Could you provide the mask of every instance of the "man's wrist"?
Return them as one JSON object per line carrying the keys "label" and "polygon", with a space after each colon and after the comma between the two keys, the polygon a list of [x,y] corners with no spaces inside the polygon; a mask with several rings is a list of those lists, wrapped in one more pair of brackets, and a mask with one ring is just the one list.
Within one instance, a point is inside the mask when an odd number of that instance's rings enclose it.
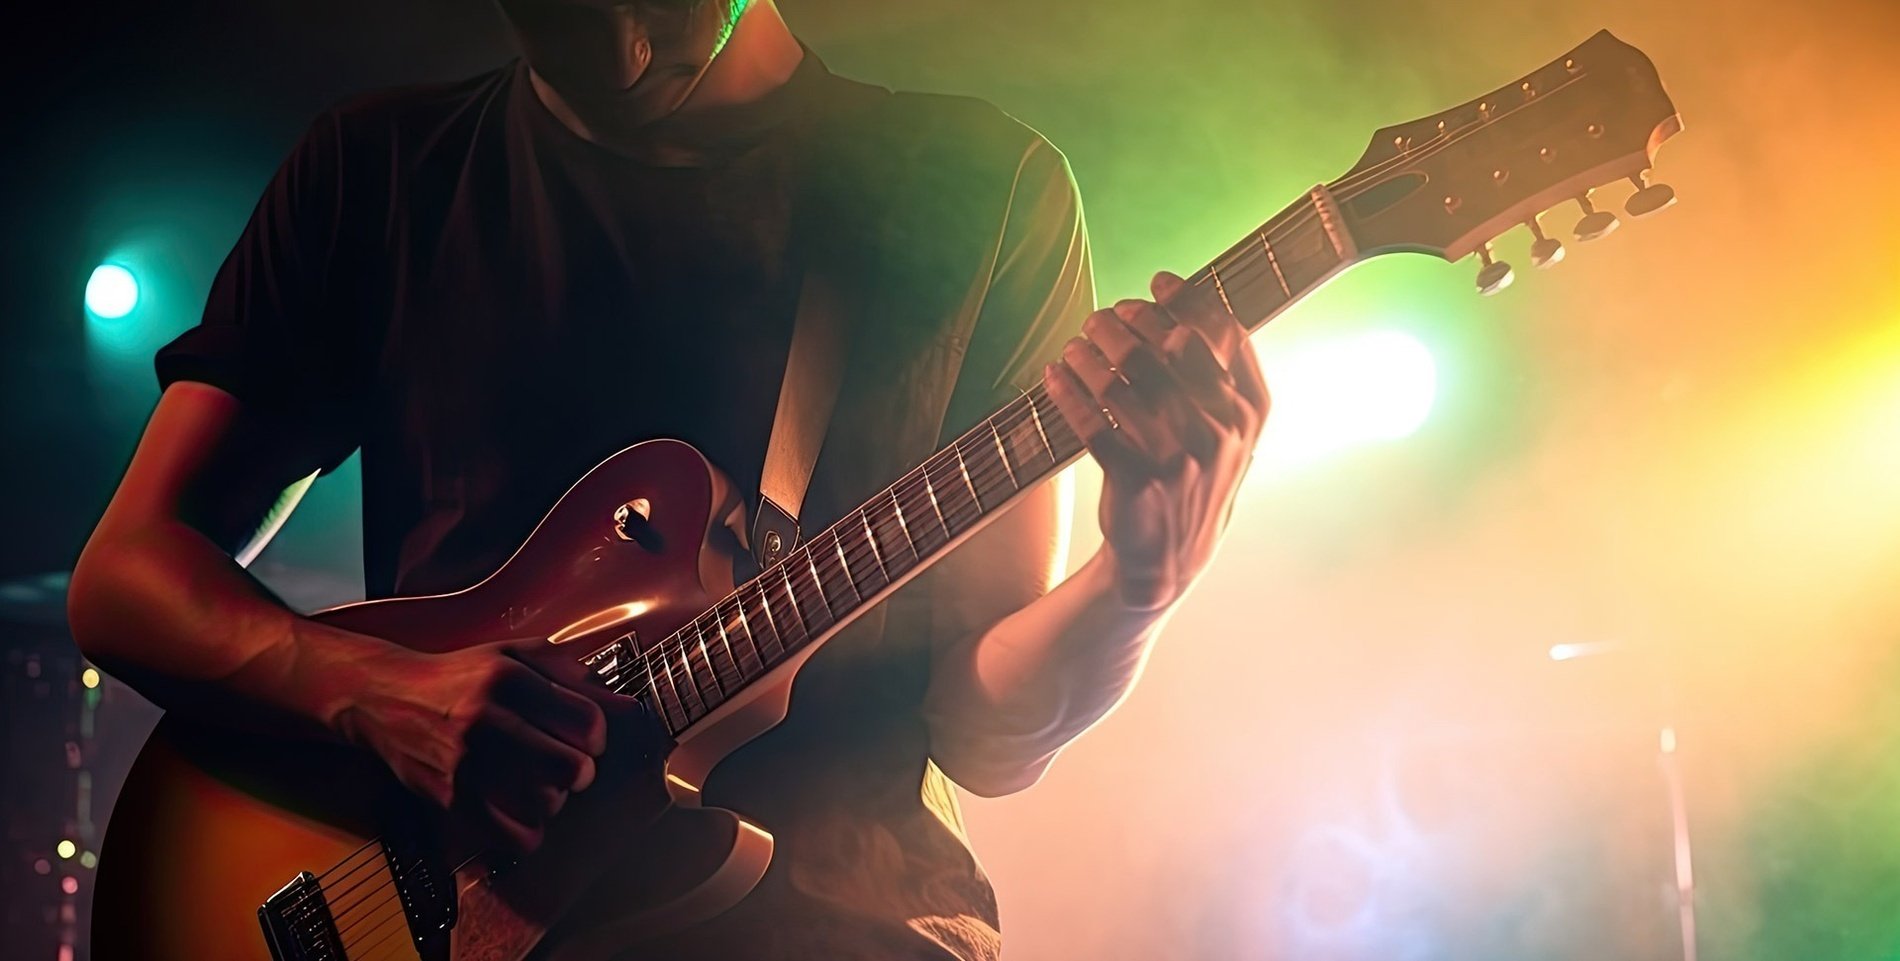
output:
{"label": "man's wrist", "polygon": [[1154,576],[1143,573],[1143,568],[1128,564],[1106,540],[1091,559],[1078,571],[1076,576],[1086,578],[1097,597],[1098,610],[1137,620],[1154,620],[1166,615],[1180,599],[1180,592],[1157,591]]}
{"label": "man's wrist", "polygon": [[401,672],[395,661],[412,652],[384,640],[335,627],[301,616],[294,616],[272,656],[277,667],[273,672],[283,706],[331,739],[354,743],[349,726],[351,710],[390,675]]}

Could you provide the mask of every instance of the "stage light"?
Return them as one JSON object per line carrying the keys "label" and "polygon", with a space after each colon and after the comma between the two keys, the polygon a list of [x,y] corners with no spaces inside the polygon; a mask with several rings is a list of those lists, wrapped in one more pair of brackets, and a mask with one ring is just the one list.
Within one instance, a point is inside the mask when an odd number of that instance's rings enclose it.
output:
{"label": "stage light", "polygon": [[66,839],[61,839],[56,846],[56,852],[61,859],[71,859],[77,852],[77,846],[72,840]]}
{"label": "stage light", "polygon": [[1610,653],[1619,649],[1621,644],[1615,641],[1600,641],[1596,642],[1562,643],[1552,645],[1547,652],[1550,660],[1561,662],[1589,656],[1594,656]]}
{"label": "stage light", "polygon": [[140,291],[138,281],[131,271],[117,264],[105,263],[95,268],[85,288],[84,300],[86,308],[92,315],[104,319],[117,319],[128,315],[137,306]]}
{"label": "stage light", "polygon": [[88,667],[83,670],[81,676],[82,683],[87,689],[97,688],[101,681],[101,676],[96,669]]}
{"label": "stage light", "polygon": [[1432,353],[1412,335],[1392,330],[1380,330],[1265,354],[1262,358],[1274,402],[1264,434],[1262,451],[1283,462],[1303,462],[1347,446],[1406,438],[1416,432],[1431,413],[1437,391],[1437,368]]}

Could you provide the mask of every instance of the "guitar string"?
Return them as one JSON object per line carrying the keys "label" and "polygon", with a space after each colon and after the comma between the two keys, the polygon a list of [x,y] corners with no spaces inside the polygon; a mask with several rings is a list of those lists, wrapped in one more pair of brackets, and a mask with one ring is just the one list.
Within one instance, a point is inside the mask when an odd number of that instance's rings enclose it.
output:
{"label": "guitar string", "polygon": [[[365,917],[374,914],[379,904],[388,903],[384,901],[371,902],[371,899],[376,897],[382,889],[394,883],[393,874],[384,884],[376,886],[365,892],[350,905],[333,910],[332,924],[337,925],[352,913],[361,913]],[[357,917],[351,924],[361,921],[363,917]],[[339,936],[343,933],[339,927]]]}
{"label": "guitar string", "polygon": [[[294,925],[308,918],[320,907],[325,907],[347,895],[366,882],[378,876],[372,873],[351,883],[338,891],[335,887],[364,867],[381,863],[377,857],[371,857],[363,860],[332,882],[326,884],[320,881],[313,890],[307,891],[281,910],[287,921]],[[341,913],[332,909],[330,913],[333,924],[341,920]],[[358,854],[370,846],[379,843],[373,839],[358,850]],[[353,855],[338,864],[339,868],[357,855]],[[294,919],[290,913],[303,909]],[[321,901],[312,901],[317,895],[321,895]],[[379,886],[371,889],[370,893],[380,890]],[[335,872],[333,867],[325,876]]]}
{"label": "guitar string", "polygon": [[332,874],[379,843],[372,840],[366,842],[327,871],[320,875],[316,876],[316,880],[321,883]]}
{"label": "guitar string", "polygon": [[[291,920],[290,913],[305,905],[316,894],[322,893],[327,897],[332,887],[368,865],[376,863],[376,858],[372,857],[357,860],[363,853],[379,843],[375,839],[366,842],[331,868],[320,875],[316,876],[316,884],[288,904],[279,909],[287,921]],[[353,862],[355,864],[331,882],[324,880]]]}
{"label": "guitar string", "polygon": [[[368,910],[363,911],[347,925],[337,929],[338,940],[346,946],[359,943],[365,937],[382,928],[391,918],[400,917],[404,918],[406,927],[406,913],[401,909],[401,900],[397,899],[380,899],[377,904]],[[374,920],[373,924],[351,937],[349,931],[364,923]],[[392,912],[383,910],[393,906],[400,910]]]}
{"label": "guitar string", "polygon": [[[365,954],[376,949],[396,933],[407,930],[406,914],[402,909],[390,914],[359,938],[343,943],[344,956],[346,960],[359,950]],[[364,943],[368,936],[387,927],[383,934],[367,944]],[[389,920],[403,918],[405,923],[387,928]],[[394,904],[400,909],[401,904],[399,899],[392,899],[384,904]]]}
{"label": "guitar string", "polygon": [[[1522,103],[1511,107],[1492,117],[1464,124],[1456,128],[1449,128],[1425,143],[1415,148],[1402,150],[1392,158],[1372,165],[1365,170],[1354,174],[1349,174],[1325,187],[1337,199],[1348,199],[1364,191],[1360,185],[1376,177],[1383,176],[1387,171],[1425,159],[1448,148],[1459,141],[1472,135],[1487,126],[1531,106],[1536,101],[1527,100]],[[1196,272],[1196,276],[1204,271],[1211,275],[1220,274],[1223,269],[1233,272],[1233,277],[1222,277],[1223,284],[1240,283],[1243,275],[1238,271],[1233,271],[1235,264],[1240,262],[1242,267],[1246,267],[1253,263],[1252,240],[1249,238],[1223,252],[1214,262]],[[971,433],[967,433],[943,450],[937,452],[926,458],[920,468],[909,473],[903,478],[873,497],[874,500],[888,496],[894,497],[900,486],[910,479],[912,474],[916,474],[918,480],[928,481],[927,469],[931,461],[940,457],[947,451],[954,450]],[[657,695],[657,681],[652,656],[669,639],[663,639],[659,644],[636,652],[628,660],[638,660],[647,677],[654,682],[655,690]],[[1283,229],[1291,231],[1302,229],[1318,221],[1320,214],[1315,210],[1310,212],[1303,211],[1292,220],[1283,225]],[[1539,95],[1546,96],[1582,80],[1589,73],[1580,70],[1570,76],[1556,87]],[[689,683],[692,679],[686,641],[682,635],[677,642],[677,653],[681,656],[683,665],[689,669]],[[736,590],[715,604],[713,608],[714,614],[730,601],[735,603],[735,610],[741,609],[742,602]],[[689,706],[680,697],[681,715],[687,719],[681,730],[691,725],[696,719],[691,718]],[[663,703],[655,706],[670,727],[670,719],[666,718],[666,707]],[[1269,263],[1265,268],[1255,268],[1254,273],[1264,273],[1271,270],[1273,264]],[[1271,218],[1258,232],[1265,233],[1275,222]],[[817,536],[822,537],[826,534],[835,531],[838,525],[834,524]],[[1066,429],[1066,419],[1057,418],[1053,421]],[[983,428],[994,422],[993,418],[978,425]],[[811,637],[807,628],[805,640],[798,643],[808,643]],[[703,614],[690,623],[694,624],[708,616]],[[624,684],[615,690],[624,692],[628,685]],[[979,500],[977,518],[983,514]],[[784,649],[782,656],[791,654],[790,649]],[[797,600],[794,585],[792,593],[794,602]],[[325,873],[324,878],[337,869],[333,868]],[[670,669],[663,676],[670,678]],[[861,510],[853,510],[852,514],[859,514]],[[782,642],[783,638],[782,634],[776,637]],[[298,902],[308,898],[308,893]],[[779,565],[774,565],[775,569],[782,566],[783,562]],[[849,578],[848,568],[844,575]],[[701,707],[706,706],[701,698]],[[1014,426],[1020,427],[1020,420]],[[828,628],[820,628],[821,633]],[[1034,400],[1029,404],[1033,408]],[[1045,431],[1048,426],[1046,422],[1044,426]],[[822,600],[822,593],[817,599]],[[922,562],[920,554],[918,563]],[[788,585],[794,583],[788,580]],[[669,658],[672,652],[668,652]]]}

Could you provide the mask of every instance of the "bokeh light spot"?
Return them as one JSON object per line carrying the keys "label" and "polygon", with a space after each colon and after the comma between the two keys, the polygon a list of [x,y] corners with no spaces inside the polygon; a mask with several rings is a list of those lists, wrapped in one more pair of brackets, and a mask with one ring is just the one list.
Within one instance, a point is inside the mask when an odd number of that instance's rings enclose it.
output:
{"label": "bokeh light spot", "polygon": [[94,316],[105,319],[118,319],[126,316],[136,307],[139,297],[139,284],[131,271],[120,265],[108,263],[95,267],[85,288],[84,298],[86,309]]}
{"label": "bokeh light spot", "polygon": [[1406,438],[1416,432],[1430,415],[1437,393],[1437,366],[1431,352],[1413,336],[1396,330],[1380,330],[1294,348],[1262,359],[1273,395],[1273,408],[1265,432],[1263,451],[1284,462],[1303,462],[1347,446]]}

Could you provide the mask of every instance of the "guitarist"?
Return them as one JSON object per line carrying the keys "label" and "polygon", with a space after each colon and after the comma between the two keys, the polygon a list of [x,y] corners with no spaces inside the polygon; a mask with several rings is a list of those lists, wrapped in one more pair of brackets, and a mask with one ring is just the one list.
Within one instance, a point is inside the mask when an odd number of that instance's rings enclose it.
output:
{"label": "guitarist", "polygon": [[[1152,296],[1096,312],[1081,209],[1065,160],[1036,133],[975,100],[888,92],[835,77],[793,37],[770,0],[499,0],[523,57],[468,81],[363,96],[321,114],[274,177],[214,283],[201,323],[158,353],[162,395],[124,478],[73,573],[70,623],[85,653],[172,711],[201,722],[352,745],[379,758],[401,783],[495,843],[533,849],[549,819],[608,762],[607,719],[626,703],[589,689],[570,657],[533,656],[538,639],[428,655],[292,613],[232,559],[319,475],[361,449],[366,587],[372,598],[455,591],[494,571],[572,481],[613,451],[654,436],[688,439],[744,487],[759,475],[790,339],[802,264],[823,247],[862,269],[851,366],[806,508],[806,530],[841,512],[1038,377],[1104,469],[1101,551],[1059,585],[1064,496],[1047,484],[917,582],[830,642],[802,671],[786,722],[729,758],[704,787],[710,799],[772,825],[779,850],[759,889],[721,917],[674,934],[656,958],[995,958],[1000,948],[994,894],[966,845],[949,781],[985,797],[1020,791],[1130,690],[1162,622],[1212,556],[1268,406],[1264,383],[1237,321],[1218,307],[1187,308],[1176,276],[1157,275]],[[830,176],[818,230],[793,229],[803,185]]]}

